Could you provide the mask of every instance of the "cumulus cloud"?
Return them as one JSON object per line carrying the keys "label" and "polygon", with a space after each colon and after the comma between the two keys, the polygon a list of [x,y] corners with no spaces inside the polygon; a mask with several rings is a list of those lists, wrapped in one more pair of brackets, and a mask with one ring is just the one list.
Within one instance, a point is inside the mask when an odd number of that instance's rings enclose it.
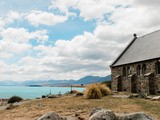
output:
{"label": "cumulus cloud", "polygon": [[[84,34],[75,37],[69,41],[63,40],[57,40],[55,44],[56,45],[52,47],[50,46],[46,47],[48,46],[41,45],[34,47],[34,50],[39,51],[43,54],[41,58],[25,57],[20,63],[20,64],[27,65],[26,67],[27,69],[30,65],[29,69],[33,69],[32,68],[31,66],[35,65],[38,69],[40,74],[46,74],[49,76],[45,79],[50,79],[53,77],[56,79],[77,79],[83,76],[90,75],[97,75],[104,76],[108,74],[109,74],[109,66],[107,65],[111,64],[112,60],[118,53],[123,48],[123,44],[119,43],[115,41],[110,41],[110,39],[104,40],[96,36],[96,30],[95,33],[84,32]],[[34,74],[34,72],[31,73]]]}
{"label": "cumulus cloud", "polygon": [[21,18],[25,15],[22,13],[21,13],[14,11],[8,11],[5,15],[1,16],[0,17],[0,30],[4,29],[2,28],[9,24],[13,23],[17,20],[23,19]]}
{"label": "cumulus cloud", "polygon": [[[68,17],[72,16],[72,17],[76,16],[80,19],[82,18],[86,21],[92,20],[96,20],[96,26],[94,32],[87,32],[87,31],[80,35],[78,35],[69,40],[63,39],[56,40],[54,43],[46,46],[44,43],[48,41],[48,36],[46,30],[38,30],[31,32],[23,28],[9,28],[3,29],[1,33],[0,50],[1,50],[0,55],[2,55],[0,63],[0,74],[4,80],[12,78],[16,80],[20,80],[39,79],[45,80],[52,79],[78,79],[84,76],[89,75],[94,75],[105,76],[110,74],[109,66],[118,55],[124,48],[133,38],[132,34],[137,33],[138,37],[139,36],[150,32],[156,30],[160,27],[159,17],[160,19],[159,11],[159,7],[160,3],[158,1],[154,1],[150,2],[149,0],[144,1],[132,0],[116,0],[112,1],[106,0],[53,0],[50,10],[56,10],[62,14],[55,14],[50,12],[36,11],[32,11],[26,14],[25,13],[25,17],[33,26],[50,25],[54,25],[69,20]],[[30,50],[30,54],[23,55],[21,59],[16,63],[15,63],[10,66],[1,60],[14,57],[14,52],[18,53],[18,51],[22,51],[21,54]],[[15,13],[10,17],[14,20],[19,19],[19,15]],[[31,40],[35,40],[38,42],[38,46],[33,46],[30,43]],[[0,18],[0,24],[5,24]],[[10,69],[8,68],[13,67]]]}
{"label": "cumulus cloud", "polygon": [[59,23],[61,23],[67,20],[67,17],[62,15],[56,15],[52,13],[39,11],[31,11],[26,17],[26,18],[31,24],[36,26],[43,25],[51,26],[55,25]]}
{"label": "cumulus cloud", "polygon": [[0,52],[0,59],[8,59],[14,57],[14,55],[10,53],[2,52]]}
{"label": "cumulus cloud", "polygon": [[69,0],[71,1],[63,0],[53,0],[52,5],[48,8],[53,9],[58,9],[60,12],[69,16],[70,15],[74,15],[78,13],[72,11],[75,10],[79,10],[80,12],[80,17],[83,17],[85,21],[86,20],[101,19],[103,19],[105,15],[110,14],[114,10],[116,6],[121,5],[125,5],[123,6],[127,5],[128,1],[126,0],[116,0],[112,1],[106,0]]}
{"label": "cumulus cloud", "polygon": [[23,28],[6,28],[8,29],[4,29],[0,34],[0,35],[2,38],[2,40],[0,42],[0,48],[1,52],[13,53],[17,54],[22,53],[31,49],[32,47],[32,46],[29,42],[31,41],[29,40],[34,40],[40,42],[38,43],[42,43],[48,39],[47,31],[45,30],[39,30],[32,32],[27,32],[29,31]]}

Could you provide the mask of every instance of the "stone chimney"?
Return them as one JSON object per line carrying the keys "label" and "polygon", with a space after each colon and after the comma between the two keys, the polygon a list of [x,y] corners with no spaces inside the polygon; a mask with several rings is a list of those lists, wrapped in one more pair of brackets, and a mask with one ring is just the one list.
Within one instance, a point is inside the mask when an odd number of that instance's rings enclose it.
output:
{"label": "stone chimney", "polygon": [[134,33],[133,35],[135,40],[137,38],[137,34]]}

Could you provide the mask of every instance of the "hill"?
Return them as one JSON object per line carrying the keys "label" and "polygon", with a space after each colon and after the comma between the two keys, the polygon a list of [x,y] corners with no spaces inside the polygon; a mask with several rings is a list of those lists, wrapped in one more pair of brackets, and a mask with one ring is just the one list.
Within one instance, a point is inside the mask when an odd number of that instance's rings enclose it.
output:
{"label": "hill", "polygon": [[112,80],[111,79],[111,75],[109,75],[105,77],[93,76],[87,76],[82,78],[78,80],[32,80],[21,82],[11,81],[13,80],[7,81],[0,81],[0,86],[24,86],[35,85],[50,86],[66,86],[70,85],[85,84],[83,85],[87,84],[96,83],[108,81]]}
{"label": "hill", "polygon": [[111,75],[109,75],[105,77],[93,76],[87,76],[76,81],[75,82],[74,84],[86,84],[97,83],[101,82],[110,81],[111,79]]}

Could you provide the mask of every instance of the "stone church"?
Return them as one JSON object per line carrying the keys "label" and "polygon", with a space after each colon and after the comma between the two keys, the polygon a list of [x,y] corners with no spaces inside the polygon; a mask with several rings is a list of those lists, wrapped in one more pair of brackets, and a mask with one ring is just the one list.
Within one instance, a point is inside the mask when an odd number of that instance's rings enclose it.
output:
{"label": "stone church", "polygon": [[114,91],[127,91],[132,93],[136,93],[155,94],[160,94],[160,30],[153,32],[140,37],[137,37],[134,33],[134,38],[130,43],[111,65],[112,79],[111,83],[113,92]]}

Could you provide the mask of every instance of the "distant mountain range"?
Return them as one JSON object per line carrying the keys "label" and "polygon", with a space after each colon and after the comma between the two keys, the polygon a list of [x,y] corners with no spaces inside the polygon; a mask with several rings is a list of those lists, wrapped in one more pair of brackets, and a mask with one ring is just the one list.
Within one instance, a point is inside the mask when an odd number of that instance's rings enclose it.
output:
{"label": "distant mountain range", "polygon": [[83,84],[83,85],[87,84],[96,83],[108,81],[112,80],[111,79],[111,75],[109,75],[105,77],[93,76],[87,76],[82,78],[78,80],[32,80],[21,82],[11,81],[13,80],[7,81],[0,81],[0,86],[26,86],[35,85],[50,86],[61,86],[76,85]]}

